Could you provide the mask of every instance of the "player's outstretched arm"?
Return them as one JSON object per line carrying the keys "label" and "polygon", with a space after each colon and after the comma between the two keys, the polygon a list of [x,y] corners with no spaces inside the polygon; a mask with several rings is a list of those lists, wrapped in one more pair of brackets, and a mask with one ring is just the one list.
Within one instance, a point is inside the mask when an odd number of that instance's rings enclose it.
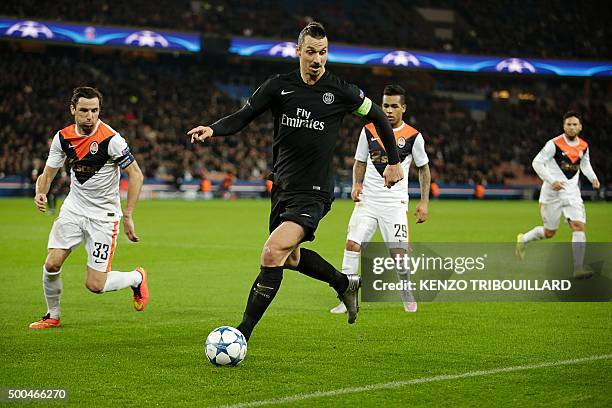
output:
{"label": "player's outstretched arm", "polygon": [[128,176],[128,186],[127,201],[123,217],[124,231],[131,242],[138,242],[140,238],[136,235],[133,218],[133,213],[137,203],[143,183],[144,177],[138,163],[135,161],[128,165],[124,170]]}
{"label": "player's outstretched arm", "polygon": [[57,173],[59,170],[59,168],[50,167],[46,165],[42,174],[38,178],[36,182],[35,196],[34,198],[35,204],[39,211],[46,212],[47,194],[50,188],[50,186]]}
{"label": "player's outstretched arm", "polygon": [[191,138],[191,143],[202,142],[213,135],[222,136],[232,135],[238,132],[248,125],[251,121],[257,117],[258,115],[249,104],[245,104],[240,110],[217,121],[209,127],[201,126],[192,129],[187,133]]}
{"label": "player's outstretched arm", "polygon": [[195,127],[187,133],[191,138],[191,143],[202,142],[211,136],[225,136],[232,135],[238,132],[248,125],[253,120],[262,113],[267,110],[272,100],[274,93],[273,77],[271,77],[259,87],[240,110],[220,119],[208,127],[202,126]]}
{"label": "player's outstretched arm", "polygon": [[429,166],[430,165],[426,164],[418,168],[418,175],[420,187],[421,198],[415,210],[416,223],[421,223],[425,222],[428,218],[428,208],[431,179]]}
{"label": "player's outstretched arm", "polygon": [[388,164],[383,174],[386,187],[390,188],[404,177],[402,168],[400,162],[393,130],[389,122],[381,108],[376,104],[373,103],[369,111],[365,116],[368,119],[373,123],[380,132],[380,137],[388,157]]}

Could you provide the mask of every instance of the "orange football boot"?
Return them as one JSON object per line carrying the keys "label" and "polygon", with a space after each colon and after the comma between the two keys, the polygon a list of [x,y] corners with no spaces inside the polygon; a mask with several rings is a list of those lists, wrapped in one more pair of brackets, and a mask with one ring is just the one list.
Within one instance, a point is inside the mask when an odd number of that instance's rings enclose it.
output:
{"label": "orange football boot", "polygon": [[148,280],[147,273],[145,269],[141,267],[137,267],[136,270],[138,272],[142,275],[142,281],[137,288],[132,288],[134,293],[133,302],[134,309],[137,311],[143,311],[146,307],[148,303],[149,299]]}
{"label": "orange football boot", "polygon": [[49,313],[48,313],[39,320],[30,324],[28,328],[35,329],[44,329],[55,328],[60,326],[60,319],[53,319],[51,318]]}

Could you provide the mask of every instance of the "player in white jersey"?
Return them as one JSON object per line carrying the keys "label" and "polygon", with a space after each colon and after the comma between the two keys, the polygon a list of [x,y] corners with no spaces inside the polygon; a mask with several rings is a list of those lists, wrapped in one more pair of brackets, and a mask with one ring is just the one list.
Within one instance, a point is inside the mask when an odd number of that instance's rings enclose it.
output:
{"label": "player in white jersey", "polygon": [[516,253],[519,258],[523,259],[525,254],[525,246],[530,241],[553,237],[559,225],[562,214],[572,231],[572,242],[574,266],[574,276],[578,278],[589,278],[593,272],[584,268],[583,263],[586,238],[585,232],[586,214],[579,187],[579,176],[581,171],[596,189],[600,188],[600,184],[591,166],[589,155],[589,148],[587,142],[578,136],[583,128],[579,114],[573,111],[568,111],[563,117],[563,123],[564,133],[548,141],[532,162],[534,169],[543,182],[539,200],[543,226],[538,226],[525,233],[521,233],[517,235]]}
{"label": "player in white jersey", "polygon": [[[342,272],[346,274],[357,274],[362,243],[369,241],[379,228],[392,256],[405,254],[408,249],[408,224],[407,220],[408,202],[408,178],[406,177],[391,188],[384,187],[382,173],[386,165],[386,154],[374,125],[370,123],[361,130],[353,168],[353,185],[351,195],[355,205],[349,224],[346,244],[343,261]],[[398,85],[387,85],[383,92],[382,107],[393,129],[404,174],[408,174],[410,165],[413,159],[418,171],[421,194],[421,199],[415,210],[416,223],[427,221],[430,183],[430,174],[423,136],[415,129],[404,122],[402,117],[406,110],[404,89]],[[405,312],[416,312],[417,305],[410,291],[402,291]],[[337,314],[346,312],[346,306],[341,303],[330,311]],[[405,280],[409,278],[407,271],[398,271],[400,279]]]}
{"label": "player in white jersey", "polygon": [[[143,175],[125,140],[121,135],[98,118],[102,104],[102,95],[96,88],[81,87],[74,89],[69,108],[76,123],[57,132],[53,139],[45,168],[36,183],[35,204],[40,211],[45,212],[49,187],[56,174],[68,158],[71,169],[71,184],[70,191],[50,232],[48,243],[48,253],[43,269],[43,290],[47,305],[47,313],[39,320],[30,324],[30,328],[39,329],[58,327],[60,323],[60,297],[62,292],[61,267],[73,249],[84,240],[88,256],[85,285],[92,293],[102,293],[131,287],[133,291],[133,307],[142,312],[148,303],[149,295],[146,270],[139,267],[129,272],[111,271],[111,263],[117,243],[116,239],[119,229],[119,220],[123,217],[124,230],[129,239],[134,242],[138,241],[132,217],[143,182]],[[128,196],[125,211],[122,215],[119,191],[120,168],[124,170],[129,178]]]}

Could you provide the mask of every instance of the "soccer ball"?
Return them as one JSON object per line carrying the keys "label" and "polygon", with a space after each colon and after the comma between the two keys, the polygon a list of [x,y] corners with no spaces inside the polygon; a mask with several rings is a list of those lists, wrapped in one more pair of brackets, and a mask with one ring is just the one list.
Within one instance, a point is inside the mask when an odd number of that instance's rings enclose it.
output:
{"label": "soccer ball", "polygon": [[235,366],[241,363],[246,356],[247,348],[247,343],[245,338],[241,332],[234,328],[229,326],[222,326],[213,330],[208,336],[206,340],[205,353],[210,362],[217,366]]}

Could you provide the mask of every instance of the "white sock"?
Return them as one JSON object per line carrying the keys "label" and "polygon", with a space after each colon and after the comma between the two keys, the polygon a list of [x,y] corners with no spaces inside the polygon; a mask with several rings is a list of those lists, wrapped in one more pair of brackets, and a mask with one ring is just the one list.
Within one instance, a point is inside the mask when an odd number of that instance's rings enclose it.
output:
{"label": "white sock", "polygon": [[574,270],[580,270],[583,266],[586,242],[586,235],[584,231],[574,231],[572,234],[572,245],[574,264]]}
{"label": "white sock", "polygon": [[129,287],[135,287],[139,285],[142,281],[142,275],[138,271],[134,270],[135,271],[126,272],[112,271],[107,273],[106,281],[102,292],[114,291]]}
{"label": "white sock", "polygon": [[[403,289],[401,292],[402,302],[406,303],[416,302],[412,293],[409,289]],[[397,273],[398,277],[400,281],[410,281],[410,274],[405,270],[401,270],[403,271],[398,270]]]}
{"label": "white sock", "polygon": [[360,252],[349,251],[345,249],[344,254],[341,273],[348,275],[353,274],[358,274]]}
{"label": "white sock", "polygon": [[44,265],[42,278],[43,290],[47,305],[47,310],[51,318],[55,319],[59,319],[60,315],[60,299],[63,287],[61,277],[61,270],[57,272],[48,272]]}
{"label": "white sock", "polygon": [[521,241],[525,244],[530,241],[543,239],[545,236],[544,231],[544,227],[542,226],[537,226],[532,229],[524,234]]}

